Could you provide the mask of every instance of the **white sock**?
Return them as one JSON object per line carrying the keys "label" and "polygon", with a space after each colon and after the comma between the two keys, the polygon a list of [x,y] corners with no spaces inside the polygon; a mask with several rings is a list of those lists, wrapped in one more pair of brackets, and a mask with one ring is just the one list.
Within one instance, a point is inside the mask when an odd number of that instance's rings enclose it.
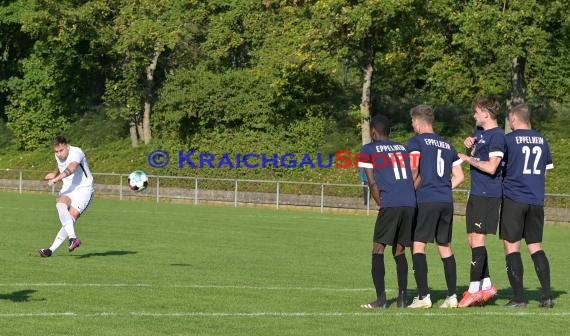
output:
{"label": "white sock", "polygon": [[60,221],[67,234],[67,236],[71,239],[77,238],[76,237],[76,236],[74,228],[74,219],[69,212],[67,205],[63,203],[57,203],[56,206],[59,215]]}
{"label": "white sock", "polygon": [[481,282],[481,289],[483,290],[487,290],[491,288],[492,286],[491,279],[487,277],[488,278],[484,278]]}
{"label": "white sock", "polygon": [[470,293],[475,293],[479,291],[480,289],[480,281],[474,281],[470,283],[468,291]]}
{"label": "white sock", "polygon": [[64,228],[62,227],[59,231],[54,240],[52,244],[49,248],[52,252],[52,253],[56,251],[63,242],[65,242],[68,236]]}

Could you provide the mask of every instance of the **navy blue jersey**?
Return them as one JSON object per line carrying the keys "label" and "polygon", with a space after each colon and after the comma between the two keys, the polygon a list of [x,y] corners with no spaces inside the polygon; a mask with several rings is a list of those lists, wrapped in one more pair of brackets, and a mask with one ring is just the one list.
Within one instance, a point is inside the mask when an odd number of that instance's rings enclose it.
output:
{"label": "navy blue jersey", "polygon": [[520,203],[544,206],[545,180],[546,170],[554,168],[547,140],[534,130],[516,130],[506,135],[507,152],[505,158],[506,165],[503,185],[504,189],[504,197]]}
{"label": "navy blue jersey", "polygon": [[[505,151],[505,137],[504,132],[500,127],[497,127],[480,132],[477,132],[475,146],[472,156],[476,159],[482,161],[488,161],[492,157],[498,157],[503,158]],[[499,166],[494,174],[488,174],[470,165],[471,181],[471,189],[470,193],[474,195],[486,197],[502,197],[502,177],[501,166]]]}
{"label": "navy blue jersey", "polygon": [[394,141],[387,140],[385,141],[376,141],[363,146],[360,153],[362,162],[359,162],[359,167],[369,168],[373,168],[375,178],[381,199],[381,208],[409,206],[416,207],[416,199],[412,176],[410,168],[410,162],[408,152],[404,146]]}
{"label": "navy blue jersey", "polygon": [[417,203],[446,202],[452,202],[451,173],[453,166],[461,164],[462,160],[458,157],[457,152],[453,146],[440,136],[434,133],[424,133],[413,137],[408,141],[407,148],[410,154],[419,153],[419,174],[421,178],[421,183],[416,191]]}

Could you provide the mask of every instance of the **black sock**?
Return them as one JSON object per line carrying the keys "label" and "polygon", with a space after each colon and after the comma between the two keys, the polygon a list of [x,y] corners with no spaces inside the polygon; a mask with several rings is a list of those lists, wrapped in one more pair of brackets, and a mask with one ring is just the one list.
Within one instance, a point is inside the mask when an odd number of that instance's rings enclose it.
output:
{"label": "black sock", "polygon": [[399,293],[407,290],[408,282],[408,264],[407,259],[405,254],[403,252],[403,254],[395,256],[394,255],[394,259],[396,264],[397,277],[398,283]]}
{"label": "black sock", "polygon": [[377,296],[377,298],[381,298],[385,291],[385,281],[384,279],[385,275],[384,254],[372,254],[372,264],[371,273]]}
{"label": "black sock", "polygon": [[456,262],[453,254],[450,257],[441,259],[443,263],[445,279],[446,281],[448,291],[446,296],[451,296],[456,293],[457,275],[456,266]]}
{"label": "black sock", "polygon": [[521,256],[520,252],[514,252],[507,255],[506,258],[507,275],[512,289],[513,289],[513,300],[517,302],[523,302],[523,282],[524,270]]}
{"label": "black sock", "polygon": [[535,270],[541,285],[544,298],[551,298],[550,275],[550,271],[549,262],[544,251],[541,250],[531,255],[532,259],[534,263]]}
{"label": "black sock", "polygon": [[485,255],[484,259],[483,268],[482,279],[486,278],[490,278],[489,265],[488,261],[488,257],[487,250],[485,246],[482,247],[485,249]]}
{"label": "black sock", "polygon": [[473,282],[482,280],[483,270],[486,258],[485,259],[486,249],[484,246],[479,247],[471,248],[472,254],[471,266],[470,271],[470,281]]}
{"label": "black sock", "polygon": [[423,299],[429,292],[428,287],[428,267],[425,253],[415,253],[412,255],[413,263],[414,275],[417,285],[419,293],[419,299]]}

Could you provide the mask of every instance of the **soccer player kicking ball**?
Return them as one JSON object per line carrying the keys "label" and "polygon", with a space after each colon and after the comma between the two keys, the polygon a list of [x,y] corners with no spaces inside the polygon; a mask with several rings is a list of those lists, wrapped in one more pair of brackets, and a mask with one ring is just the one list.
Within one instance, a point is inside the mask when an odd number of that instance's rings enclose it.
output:
{"label": "soccer player kicking ball", "polygon": [[52,146],[57,164],[55,171],[47,174],[45,177],[50,187],[61,181],[63,184],[56,202],[56,207],[62,227],[57,234],[52,244],[49,248],[43,248],[39,250],[40,257],[51,257],[58,247],[69,237],[69,242],[68,251],[72,252],[81,245],[81,241],[76,235],[74,225],[76,221],[89,204],[91,200],[94,190],[93,183],[93,178],[84,153],[79,147],[69,145],[66,138],[57,135],[52,142]]}
{"label": "soccer player kicking ball", "polygon": [[398,288],[397,306],[405,309],[407,288],[408,266],[404,248],[411,246],[412,228],[415,215],[416,201],[411,172],[406,149],[402,144],[388,140],[390,129],[387,118],[380,116],[374,116],[370,122],[370,131],[373,142],[363,146],[359,157],[364,158],[359,164],[360,168],[364,166],[372,196],[379,208],[374,230],[371,273],[377,296],[375,301],[360,305],[364,309],[381,308],[387,308],[387,303],[385,289],[385,275],[384,252],[387,245],[392,245],[392,252],[396,265]]}
{"label": "soccer player kicking ball", "polygon": [[428,266],[426,258],[426,245],[435,241],[442,261],[447,287],[447,296],[440,308],[455,308],[458,304],[456,292],[456,262],[451,246],[453,223],[453,203],[452,188],[456,188],[464,179],[461,163],[455,148],[440,136],[435,133],[433,128],[434,112],[430,106],[424,105],[418,105],[411,110],[412,125],[417,135],[409,139],[407,146],[413,157],[419,156],[419,164],[412,164],[412,170],[418,206],[417,213],[417,221],[413,238],[413,268],[419,294],[407,308],[429,308],[433,305],[429,294],[428,277]]}
{"label": "soccer player kicking ball", "polygon": [[546,171],[553,168],[552,158],[546,138],[531,129],[530,120],[530,108],[524,104],[515,106],[509,113],[508,119],[513,131],[506,135],[507,152],[505,157],[506,167],[504,182],[503,207],[501,216],[500,237],[503,241],[506,257],[507,275],[513,291],[513,298],[507,303],[507,307],[517,308],[526,306],[523,295],[523,279],[524,271],[520,251],[521,241],[524,237],[542,288],[542,298],[539,307],[552,308],[553,304],[550,285],[550,266],[542,245],[544,222],[544,203]]}

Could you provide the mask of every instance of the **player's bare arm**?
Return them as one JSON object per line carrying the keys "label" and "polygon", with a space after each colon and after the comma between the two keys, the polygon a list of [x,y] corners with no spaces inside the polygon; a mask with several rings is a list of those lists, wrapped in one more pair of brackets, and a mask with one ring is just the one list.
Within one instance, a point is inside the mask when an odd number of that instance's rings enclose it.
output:
{"label": "player's bare arm", "polygon": [[472,166],[479,170],[489,174],[494,174],[498,168],[501,162],[502,158],[500,157],[493,157],[489,158],[489,161],[481,161],[471,156],[466,155],[459,152],[459,156],[464,162],[468,162]]}
{"label": "player's bare arm", "polygon": [[413,165],[411,169],[413,181],[414,183],[414,187],[416,190],[420,187],[421,183],[421,177],[419,171],[419,167],[415,167]]}
{"label": "player's bare arm", "polygon": [[470,149],[474,146],[476,139],[475,137],[466,137],[464,141],[464,146],[469,149]]}
{"label": "player's bare arm", "polygon": [[464,180],[465,179],[462,167],[460,164],[459,164],[452,167],[452,177],[451,179],[452,189],[454,189],[460,185]]}
{"label": "player's bare arm", "polygon": [[[48,179],[48,185],[51,186],[60,181],[64,178],[73,174],[76,170],[79,164],[79,162],[71,162],[66,168],[63,172],[57,174],[53,177],[50,179]],[[48,177],[46,174],[46,178]],[[48,174],[49,175],[52,173]]]}
{"label": "player's bare arm", "polygon": [[373,168],[365,168],[365,171],[368,181],[371,194],[377,205],[380,206],[380,195],[378,187],[374,177]]}
{"label": "player's bare arm", "polygon": [[469,150],[471,155],[475,154],[474,153],[475,148],[475,144],[477,140],[475,137],[467,137],[464,141],[464,146]]}
{"label": "player's bare arm", "polygon": [[44,180],[50,180],[56,177],[59,173],[58,167],[56,166],[53,171],[45,175]]}

